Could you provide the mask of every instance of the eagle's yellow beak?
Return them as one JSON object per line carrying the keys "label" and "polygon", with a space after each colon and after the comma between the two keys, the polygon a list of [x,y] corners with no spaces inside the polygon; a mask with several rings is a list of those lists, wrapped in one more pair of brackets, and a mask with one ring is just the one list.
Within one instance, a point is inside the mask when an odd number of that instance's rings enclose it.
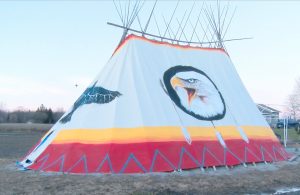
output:
{"label": "eagle's yellow beak", "polygon": [[177,87],[185,87],[184,84],[181,79],[177,77],[173,77],[171,80],[171,84],[174,89]]}
{"label": "eagle's yellow beak", "polygon": [[181,79],[177,77],[173,77],[171,80],[171,84],[174,89],[177,87],[181,87],[185,89],[187,93],[188,97],[188,102],[190,106],[191,104],[191,102],[196,98],[196,94],[195,92],[196,90],[191,88],[187,88],[182,80],[183,79]]}

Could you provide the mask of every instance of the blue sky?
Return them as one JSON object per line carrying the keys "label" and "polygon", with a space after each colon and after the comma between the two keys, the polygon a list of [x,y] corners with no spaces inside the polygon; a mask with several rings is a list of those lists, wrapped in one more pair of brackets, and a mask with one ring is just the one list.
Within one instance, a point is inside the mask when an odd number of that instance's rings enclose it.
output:
{"label": "blue sky", "polygon": [[[107,25],[107,21],[120,23],[112,2],[107,1],[0,1],[0,103],[10,110],[21,106],[25,108],[35,109],[42,103],[48,107],[68,109],[97,74],[108,60],[119,41],[121,34],[121,30]],[[296,78],[300,77],[300,2],[294,1],[231,1],[231,8],[238,7],[226,38],[253,37],[253,39],[228,43],[226,47],[239,74],[254,101],[258,103],[284,105],[287,97],[292,91]],[[161,11],[168,20],[177,2],[165,1],[158,3],[157,18],[161,18]],[[180,17],[193,3],[192,1],[182,1],[176,14]],[[154,2],[146,2],[141,17],[144,21]],[[73,85],[79,84],[78,89]]]}

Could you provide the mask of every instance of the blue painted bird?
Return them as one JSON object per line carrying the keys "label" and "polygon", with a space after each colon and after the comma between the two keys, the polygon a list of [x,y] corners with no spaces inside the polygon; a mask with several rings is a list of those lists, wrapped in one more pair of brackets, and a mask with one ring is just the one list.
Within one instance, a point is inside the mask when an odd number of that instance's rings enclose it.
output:
{"label": "blue painted bird", "polygon": [[97,82],[97,80],[91,87],[87,88],[84,92],[78,99],[74,104],[72,110],[60,120],[60,123],[64,124],[70,121],[74,112],[81,106],[85,105],[86,104],[90,104],[94,103],[99,104],[103,104],[108,103],[112,101],[117,97],[121,96],[122,95],[120,92],[116,91],[111,91],[99,86],[96,86]]}

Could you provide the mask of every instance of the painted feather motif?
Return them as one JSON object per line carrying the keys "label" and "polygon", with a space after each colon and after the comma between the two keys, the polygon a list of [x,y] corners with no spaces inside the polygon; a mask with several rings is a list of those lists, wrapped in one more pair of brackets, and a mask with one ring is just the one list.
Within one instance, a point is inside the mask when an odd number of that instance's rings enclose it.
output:
{"label": "painted feather motif", "polygon": [[96,81],[93,86],[86,89],[84,92],[78,99],[74,104],[72,110],[60,120],[61,121],[59,122],[64,124],[70,121],[74,112],[81,106],[85,105],[86,104],[90,104],[94,103],[99,104],[104,104],[108,103],[112,101],[117,97],[121,96],[122,94],[117,91],[111,91],[106,89],[102,87],[96,86],[96,82],[97,83]]}

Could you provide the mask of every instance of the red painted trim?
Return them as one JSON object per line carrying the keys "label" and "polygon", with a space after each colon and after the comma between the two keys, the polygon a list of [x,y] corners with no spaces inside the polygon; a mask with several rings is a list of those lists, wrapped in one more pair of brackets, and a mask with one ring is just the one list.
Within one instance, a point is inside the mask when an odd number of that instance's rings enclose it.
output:
{"label": "red painted trim", "polygon": [[212,48],[204,47],[200,47],[185,45],[172,44],[168,42],[163,42],[155,40],[153,40],[143,37],[132,34],[129,34],[118,47],[114,51],[112,56],[118,51],[126,44],[131,40],[136,39],[141,40],[154,44],[165,46],[174,47],[172,48],[186,49],[201,50],[214,51],[218,51],[224,53],[229,56],[227,52],[223,49],[219,48]]}
{"label": "red painted trim", "polygon": [[216,141],[196,141],[189,145],[185,142],[166,142],[144,143],[122,144],[81,144],[77,143],[67,144],[51,144],[38,158],[34,164],[29,167],[30,169],[56,172],[87,173],[128,173],[151,172],[172,171],[175,169],[188,169],[212,166],[235,165],[245,162],[279,161],[288,159],[288,155],[279,142],[270,140],[250,140],[250,143],[248,144],[241,140],[226,140],[227,148],[226,156],[224,158],[224,148]]}

